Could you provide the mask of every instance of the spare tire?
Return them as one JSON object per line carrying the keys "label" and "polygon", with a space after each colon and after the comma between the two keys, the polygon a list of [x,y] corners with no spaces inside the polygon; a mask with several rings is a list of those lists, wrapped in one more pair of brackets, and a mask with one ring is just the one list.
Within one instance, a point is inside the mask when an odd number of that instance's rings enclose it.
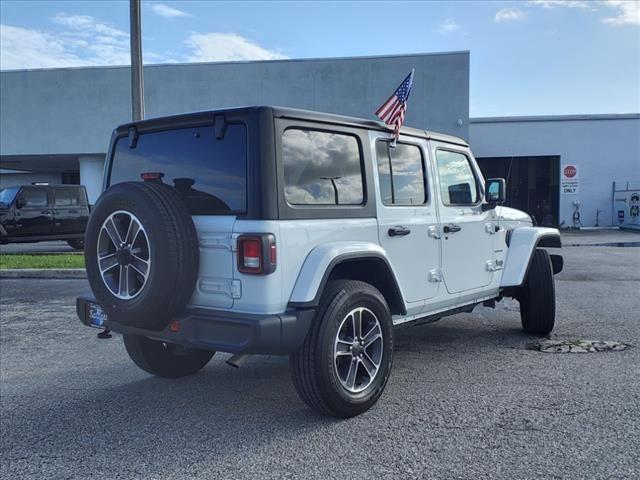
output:
{"label": "spare tire", "polygon": [[198,277],[199,257],[198,237],[191,216],[184,203],[173,187],[158,183],[127,182],[113,185],[101,196],[93,210],[86,229],[85,242],[85,257],[88,280],[96,299],[110,318],[121,324],[152,330],[162,330],[184,307],[192,295]]}

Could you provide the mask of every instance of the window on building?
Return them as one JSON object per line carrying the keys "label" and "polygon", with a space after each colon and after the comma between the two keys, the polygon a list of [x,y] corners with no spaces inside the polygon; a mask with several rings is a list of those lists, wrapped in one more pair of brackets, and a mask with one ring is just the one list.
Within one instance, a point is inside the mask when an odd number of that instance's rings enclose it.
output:
{"label": "window on building", "polygon": [[399,143],[394,147],[390,147],[389,141],[378,141],[376,145],[379,181],[383,205],[406,206],[426,204],[427,199],[424,163],[420,148],[414,145]]}
{"label": "window on building", "polygon": [[194,127],[144,133],[139,136],[135,148],[129,148],[129,138],[123,137],[117,141],[112,163],[110,181],[111,185],[128,181],[140,181],[142,173],[161,173],[165,184],[173,186],[183,199],[190,212],[194,215],[245,213],[247,202],[247,136],[246,127],[241,124],[228,124],[223,138],[216,138],[213,126]]}
{"label": "window on building", "polygon": [[285,131],[282,140],[282,160],[284,169],[285,195],[287,202],[293,205],[358,205],[364,202],[364,193],[361,152],[356,137],[348,134],[292,128]]}
{"label": "window on building", "polygon": [[22,191],[21,196],[24,202],[24,206],[28,208],[36,208],[47,207],[48,203],[47,196],[47,191],[44,189],[33,189],[29,188]]}
{"label": "window on building", "polygon": [[80,204],[80,200],[78,190],[74,189],[69,189],[59,190],[59,189],[55,191],[55,206],[59,207],[68,206],[76,206]]}
{"label": "window on building", "polygon": [[468,157],[461,153],[444,150],[437,150],[436,157],[442,198],[444,205],[471,205],[477,203],[479,197],[477,181],[472,168]]}

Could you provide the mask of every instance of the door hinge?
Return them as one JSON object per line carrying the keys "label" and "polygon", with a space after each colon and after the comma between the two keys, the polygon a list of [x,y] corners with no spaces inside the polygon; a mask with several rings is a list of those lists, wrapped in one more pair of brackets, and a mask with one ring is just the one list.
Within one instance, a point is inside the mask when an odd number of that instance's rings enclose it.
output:
{"label": "door hinge", "polygon": [[433,238],[436,239],[440,239],[441,237],[440,230],[439,232],[439,227],[436,225],[432,225],[428,227],[428,236]]}
{"label": "door hinge", "polygon": [[442,282],[442,274],[440,270],[438,269],[433,269],[429,271],[429,273],[428,278],[429,282],[433,282],[435,283]]}
{"label": "door hinge", "polygon": [[505,263],[501,260],[488,260],[486,263],[486,270],[490,272],[494,272],[503,269],[503,263]]}

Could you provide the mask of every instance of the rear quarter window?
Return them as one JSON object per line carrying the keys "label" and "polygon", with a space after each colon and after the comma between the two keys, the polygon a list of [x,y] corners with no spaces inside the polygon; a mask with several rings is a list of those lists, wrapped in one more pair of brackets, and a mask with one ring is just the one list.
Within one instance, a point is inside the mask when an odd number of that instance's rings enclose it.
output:
{"label": "rear quarter window", "polygon": [[285,197],[290,205],[359,205],[363,203],[364,197],[362,158],[357,138],[349,134],[308,129],[290,128],[285,131],[282,138],[282,160],[284,169]]}
{"label": "rear quarter window", "polygon": [[247,134],[245,124],[228,124],[223,138],[217,140],[213,126],[193,127],[145,133],[139,135],[135,148],[129,148],[129,140],[126,136],[118,139],[115,145],[111,169],[110,185],[128,181],[140,181],[142,172],[158,172],[163,174],[163,182],[175,188],[182,197],[192,215],[218,214],[246,214],[247,202]]}

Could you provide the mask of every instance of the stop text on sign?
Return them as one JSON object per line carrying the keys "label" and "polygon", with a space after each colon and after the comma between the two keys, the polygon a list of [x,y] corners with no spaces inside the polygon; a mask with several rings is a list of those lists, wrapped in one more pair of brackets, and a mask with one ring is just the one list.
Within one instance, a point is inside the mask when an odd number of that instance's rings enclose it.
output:
{"label": "stop text on sign", "polygon": [[571,165],[569,165],[564,168],[564,173],[565,177],[569,178],[573,178],[577,174],[577,170],[575,166]]}

